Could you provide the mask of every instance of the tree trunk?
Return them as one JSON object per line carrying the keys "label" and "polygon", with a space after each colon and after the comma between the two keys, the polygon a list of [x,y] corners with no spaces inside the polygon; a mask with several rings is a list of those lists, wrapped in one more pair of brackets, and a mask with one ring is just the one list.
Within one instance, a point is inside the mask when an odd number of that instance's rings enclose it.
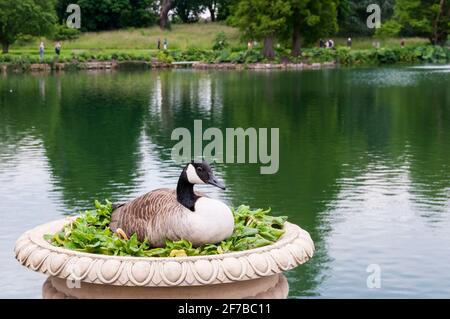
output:
{"label": "tree trunk", "polygon": [[296,25],[295,24],[293,28],[292,41],[292,53],[291,51],[292,56],[297,57],[299,56],[301,52],[300,33],[300,27]]}
{"label": "tree trunk", "polygon": [[441,43],[442,41],[442,39],[440,39],[440,35],[439,24],[441,16],[444,10],[444,0],[440,0],[439,10],[437,14],[437,16],[434,22],[434,31],[432,44],[437,45]]}
{"label": "tree trunk", "polygon": [[174,0],[162,0],[161,4],[160,13],[160,28],[163,29],[167,29],[170,27],[168,15],[169,11],[172,9],[173,1]]}
{"label": "tree trunk", "polygon": [[272,35],[268,35],[264,40],[263,52],[262,53],[264,57],[270,60],[274,58],[275,57],[274,46],[274,36]]}
{"label": "tree trunk", "polygon": [[215,7],[213,6],[209,6],[208,9],[210,13],[210,16],[211,22],[215,22],[216,20],[215,11]]}
{"label": "tree trunk", "polygon": [[2,42],[2,53],[5,54],[9,52],[9,43],[5,42]]}

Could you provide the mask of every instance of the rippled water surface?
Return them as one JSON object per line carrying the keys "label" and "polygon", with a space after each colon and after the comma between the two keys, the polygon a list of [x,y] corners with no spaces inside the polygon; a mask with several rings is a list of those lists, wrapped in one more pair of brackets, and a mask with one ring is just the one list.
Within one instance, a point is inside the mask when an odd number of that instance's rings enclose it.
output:
{"label": "rippled water surface", "polygon": [[[170,149],[176,143],[169,138],[175,127],[192,127],[194,119],[203,119],[203,127],[280,127],[280,171],[274,175],[259,175],[259,164],[216,164],[217,173],[229,187],[225,193],[208,188],[201,189],[234,205],[245,203],[255,207],[272,207],[274,214],[285,215],[311,233],[316,245],[316,256],[307,264],[287,273],[291,297],[450,297],[450,68],[380,68],[376,69],[347,69],[293,72],[207,72],[180,70],[156,72],[72,73],[53,75],[3,75],[0,79],[0,297],[40,297],[44,276],[27,270],[15,261],[12,250],[17,236],[32,227],[90,207],[94,199],[126,200],[157,187],[174,187],[181,169],[170,160]],[[367,287],[368,265],[380,268],[381,288],[371,289]]]}

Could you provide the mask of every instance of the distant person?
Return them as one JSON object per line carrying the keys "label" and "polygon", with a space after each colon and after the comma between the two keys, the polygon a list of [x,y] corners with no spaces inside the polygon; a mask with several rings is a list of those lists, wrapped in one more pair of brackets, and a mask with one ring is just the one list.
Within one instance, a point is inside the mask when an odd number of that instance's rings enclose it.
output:
{"label": "distant person", "polygon": [[248,41],[247,46],[248,44],[248,50],[252,50],[253,48],[253,42],[252,41]]}
{"label": "distant person", "polygon": [[161,46],[161,42],[160,38],[158,38],[157,43],[157,49],[160,50]]}
{"label": "distant person", "polygon": [[330,38],[327,42],[327,48],[333,49],[334,47],[334,41],[331,39]]}
{"label": "distant person", "polygon": [[347,47],[351,48],[352,46],[352,39],[350,36],[347,40]]}
{"label": "distant person", "polygon": [[40,60],[42,61],[44,57],[45,49],[44,43],[45,42],[41,41],[39,46],[39,50]]}
{"label": "distant person", "polygon": [[401,47],[403,48],[405,45],[405,41],[403,38],[400,43]]}
{"label": "distant person", "polygon": [[168,46],[168,42],[166,37],[164,40],[163,46],[164,44],[164,50],[167,50]]}
{"label": "distant person", "polygon": [[55,46],[55,52],[58,57],[59,58],[61,51],[61,43],[58,41]]}
{"label": "distant person", "polygon": [[319,42],[319,47],[321,48],[325,48],[325,41],[322,39],[320,39]]}

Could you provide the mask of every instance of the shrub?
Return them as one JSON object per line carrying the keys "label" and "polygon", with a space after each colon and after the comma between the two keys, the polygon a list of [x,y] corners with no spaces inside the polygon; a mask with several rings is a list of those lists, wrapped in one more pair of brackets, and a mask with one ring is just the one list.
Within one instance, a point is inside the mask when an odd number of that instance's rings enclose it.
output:
{"label": "shrub", "polygon": [[157,60],[161,62],[168,63],[172,63],[174,61],[173,57],[166,52],[164,51],[159,51],[157,55]]}
{"label": "shrub", "polygon": [[214,40],[213,46],[212,49],[216,51],[220,51],[228,47],[229,45],[227,37],[225,33],[223,32],[221,32],[217,34]]}
{"label": "shrub", "polygon": [[216,62],[219,63],[224,63],[231,62],[230,56],[231,58],[231,54],[230,50],[226,49],[225,49],[221,51],[220,52],[220,53],[216,59]]}
{"label": "shrub", "polygon": [[437,46],[420,46],[415,48],[414,53],[417,58],[425,62],[432,63],[446,63],[449,59],[450,61],[450,49]]}
{"label": "shrub", "polygon": [[114,60],[117,60],[119,56],[119,53],[115,52],[111,54],[111,58]]}
{"label": "shrub", "polygon": [[131,58],[128,54],[124,53],[119,53],[121,54],[118,54],[117,60],[120,61],[126,61],[131,60]]}
{"label": "shrub", "polygon": [[21,45],[25,44],[30,43],[34,40],[34,37],[30,35],[26,35],[26,34],[24,35],[20,35],[17,40],[16,43],[16,44],[20,46]]}
{"label": "shrub", "polygon": [[245,56],[245,63],[255,63],[261,61],[263,57],[260,51],[256,49],[254,49],[246,51]]}
{"label": "shrub", "polygon": [[2,62],[6,63],[11,62],[12,58],[10,54],[1,54],[0,57],[0,62]]}
{"label": "shrub", "polygon": [[245,61],[245,53],[241,51],[239,52],[231,52],[231,55],[230,53],[229,58],[230,62],[235,63],[244,63]]}
{"label": "shrub", "polygon": [[179,50],[171,50],[169,54],[171,55],[175,62],[176,61],[182,61],[183,59],[183,52]]}
{"label": "shrub", "polygon": [[105,54],[101,54],[97,56],[97,59],[101,61],[108,61],[113,59],[112,56],[113,55]]}
{"label": "shrub", "polygon": [[64,40],[72,40],[77,39],[80,35],[80,31],[77,29],[69,28],[65,25],[57,25],[55,29],[55,31],[52,37],[53,40],[61,41]]}
{"label": "shrub", "polygon": [[184,51],[179,54],[179,58],[175,60],[196,61],[206,61],[213,53],[215,56],[215,53],[211,51],[208,51],[195,48],[188,48],[188,49]]}
{"label": "shrub", "polygon": [[377,59],[380,64],[392,64],[398,62],[398,59],[399,55],[397,49],[383,48],[378,50],[377,51]]}
{"label": "shrub", "polygon": [[[336,60],[337,54],[337,50],[326,49],[320,48],[313,48],[311,49],[307,49],[303,50],[302,55],[303,58],[308,62],[325,62],[332,61]],[[340,53],[343,54],[343,52]]]}

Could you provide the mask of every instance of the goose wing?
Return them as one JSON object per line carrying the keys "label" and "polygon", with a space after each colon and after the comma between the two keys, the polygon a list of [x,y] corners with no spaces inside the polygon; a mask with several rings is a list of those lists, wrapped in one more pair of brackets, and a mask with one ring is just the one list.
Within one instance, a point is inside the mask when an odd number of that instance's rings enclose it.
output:
{"label": "goose wing", "polygon": [[110,225],[110,229],[115,232],[119,227],[129,236],[135,233],[142,242],[145,238],[156,239],[154,236],[159,237],[158,233],[162,236],[166,233],[172,233],[175,227],[177,227],[177,221],[185,214],[187,209],[177,201],[176,194],[176,190],[164,188],[154,190],[139,197],[129,202],[119,206],[113,211]]}

